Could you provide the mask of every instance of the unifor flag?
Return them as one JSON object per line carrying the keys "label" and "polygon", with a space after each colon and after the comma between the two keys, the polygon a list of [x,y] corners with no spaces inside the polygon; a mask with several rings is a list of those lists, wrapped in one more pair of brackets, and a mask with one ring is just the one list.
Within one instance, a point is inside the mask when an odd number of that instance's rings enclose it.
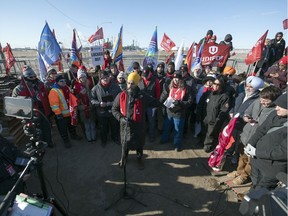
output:
{"label": "unifor flag", "polygon": [[283,20],[283,27],[285,31],[288,27],[288,19],[284,19],[286,20]]}
{"label": "unifor flag", "polygon": [[182,42],[179,48],[176,56],[175,60],[174,64],[175,62],[175,70],[179,70],[183,62],[183,42]]}
{"label": "unifor flag", "polygon": [[227,126],[223,129],[219,135],[218,140],[218,144],[214,150],[210,155],[208,161],[208,165],[215,171],[220,171],[222,168],[224,157],[225,149],[227,145],[228,145],[232,136],[232,133],[235,127],[235,125],[239,117],[239,113],[237,113],[229,122]]}
{"label": "unifor flag", "polygon": [[171,52],[170,51],[175,45],[175,43],[164,33],[160,46],[167,52]]}
{"label": "unifor flag", "polygon": [[70,113],[71,121],[71,125],[77,126],[78,125],[78,121],[77,112],[78,101],[77,97],[70,92],[69,95],[69,105]]}
{"label": "unifor flag", "polygon": [[5,55],[6,67],[5,65],[6,73],[7,74],[9,73],[11,68],[12,68],[16,61],[14,56],[13,55],[12,50],[9,43],[7,43],[5,47],[1,50],[7,55]]}
{"label": "unifor flag", "polygon": [[193,56],[194,46],[194,42],[193,42],[188,51],[186,56],[185,63],[186,64],[188,68],[188,69],[189,74],[191,69]]}
{"label": "unifor flag", "polygon": [[246,57],[245,61],[246,65],[249,65],[254,63],[260,60],[261,58],[263,49],[268,32],[268,29],[259,39],[249,52]]}
{"label": "unifor flag", "polygon": [[223,44],[212,44],[206,43],[208,44],[204,44],[202,52],[201,59],[202,65],[211,65],[215,62],[217,62],[219,67],[222,67],[223,65],[227,60],[229,56],[230,48],[230,46]]}
{"label": "unifor flag", "polygon": [[55,63],[58,60],[59,56],[59,55],[62,51],[51,30],[49,27],[48,23],[46,21],[46,23],[41,34],[39,43],[38,44],[38,52],[41,56],[43,60],[47,65],[51,65]]}
{"label": "unifor flag", "polygon": [[73,34],[72,43],[71,50],[70,59],[71,63],[76,62],[78,62],[80,66],[81,61],[82,61],[80,53],[80,51],[82,47],[80,45],[80,48],[77,48],[76,33],[76,29],[73,29]]}
{"label": "unifor flag", "polygon": [[102,27],[98,29],[95,33],[96,34],[91,35],[88,40],[91,44],[92,43],[97,40],[102,39],[104,38],[103,29]]}
{"label": "unifor flag", "polygon": [[146,65],[150,64],[152,65],[154,70],[155,70],[157,66],[158,55],[158,51],[157,34],[157,27],[156,27],[151,39],[149,46],[145,55],[145,57],[143,61],[143,67],[148,66]]}

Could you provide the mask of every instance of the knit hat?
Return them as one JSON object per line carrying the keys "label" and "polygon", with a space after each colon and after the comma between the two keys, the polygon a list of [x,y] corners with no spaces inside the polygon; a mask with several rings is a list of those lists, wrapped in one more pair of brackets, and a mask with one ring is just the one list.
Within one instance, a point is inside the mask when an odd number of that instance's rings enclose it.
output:
{"label": "knit hat", "polygon": [[51,73],[57,74],[57,72],[55,68],[50,68],[49,70],[48,68],[47,75],[48,76],[50,76]]}
{"label": "knit hat", "polygon": [[85,72],[83,71],[79,71],[78,69],[77,76],[78,80],[79,79],[83,77],[86,77],[87,79],[87,76]]}
{"label": "knit hat", "polygon": [[188,72],[188,69],[187,65],[182,65],[180,68],[180,70],[184,72]]}
{"label": "knit hat", "polygon": [[176,70],[174,74],[173,77],[174,78],[182,79],[182,72],[178,70],[177,71]]}
{"label": "knit hat", "polygon": [[216,75],[214,74],[209,74],[204,78],[203,78],[202,82],[204,85],[207,81],[211,80],[210,81],[214,82],[215,78],[216,80]]}
{"label": "knit hat", "polygon": [[130,73],[127,79],[127,82],[132,81],[133,81],[135,85],[138,85],[139,82],[141,77],[140,76],[137,72],[134,72]]}
{"label": "knit hat", "polygon": [[213,35],[213,31],[212,30],[208,30],[206,34],[207,36],[210,35],[212,36]]}
{"label": "knit hat", "polygon": [[175,63],[171,61],[171,62],[168,63],[168,67],[170,65],[174,67],[175,69]]}
{"label": "knit hat", "polygon": [[24,65],[22,70],[23,72],[23,76],[26,77],[30,77],[35,76],[36,78],[36,73],[34,71],[30,66]]}
{"label": "knit hat", "polygon": [[247,76],[246,83],[247,85],[248,83],[251,84],[252,87],[256,90],[258,90],[264,87],[264,82],[261,78],[254,76],[249,76],[248,78]]}
{"label": "knit hat", "polygon": [[121,77],[125,79],[126,81],[126,77],[124,72],[122,71],[121,70],[117,76],[117,79],[121,78]]}
{"label": "knit hat", "polygon": [[137,62],[133,62],[132,68],[135,69],[140,69],[140,64]]}
{"label": "knit hat", "polygon": [[280,107],[284,109],[287,109],[287,92],[285,92],[285,93],[279,96],[274,102],[275,105]]}
{"label": "knit hat", "polygon": [[282,57],[279,61],[279,65],[283,65],[287,66],[288,60],[288,56],[286,56]]}
{"label": "knit hat", "polygon": [[106,69],[105,71],[101,71],[99,77],[101,79],[103,79],[109,77],[109,73]]}
{"label": "knit hat", "polygon": [[63,79],[65,79],[63,75],[64,74],[57,74],[55,80],[56,83]]}

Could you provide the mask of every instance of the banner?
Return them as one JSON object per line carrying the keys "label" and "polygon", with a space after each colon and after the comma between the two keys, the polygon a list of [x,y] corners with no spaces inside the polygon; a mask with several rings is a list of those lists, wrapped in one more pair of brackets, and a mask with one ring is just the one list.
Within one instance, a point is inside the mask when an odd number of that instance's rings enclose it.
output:
{"label": "banner", "polygon": [[91,35],[88,40],[91,44],[92,43],[97,40],[102,39],[104,38],[103,29],[102,27],[96,31],[95,34]]}
{"label": "banner", "polygon": [[210,65],[214,63],[214,62],[218,62],[218,66],[220,67],[224,66],[223,65],[227,60],[229,56],[230,48],[230,46],[223,44],[212,44],[206,43],[208,44],[204,44],[202,52],[201,59],[202,65]]}
{"label": "banner", "polygon": [[248,53],[246,58],[245,61],[246,65],[249,65],[254,63],[260,60],[261,58],[264,45],[268,32],[268,29],[259,39],[256,43],[252,48],[250,52]]}
{"label": "banner", "polygon": [[98,46],[94,46],[90,47],[90,51],[91,55],[92,64],[95,68],[98,65],[103,65],[104,63],[103,50],[103,46],[99,45]]}
{"label": "banner", "polygon": [[285,31],[288,27],[288,19],[284,19],[286,20],[283,20],[283,28]]}
{"label": "banner", "polygon": [[170,52],[171,50],[175,45],[175,43],[164,33],[160,46],[167,52]]}
{"label": "banner", "polygon": [[158,57],[158,51],[157,34],[157,27],[156,27],[151,39],[151,40],[144,59],[143,62],[143,67],[148,66],[146,65],[150,64],[152,65],[154,70],[156,70]]}

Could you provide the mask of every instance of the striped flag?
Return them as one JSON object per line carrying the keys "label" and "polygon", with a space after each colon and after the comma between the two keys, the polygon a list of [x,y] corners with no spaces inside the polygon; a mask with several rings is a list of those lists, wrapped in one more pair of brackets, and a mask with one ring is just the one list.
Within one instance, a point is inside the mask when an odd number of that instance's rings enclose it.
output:
{"label": "striped flag", "polygon": [[185,64],[187,64],[188,70],[189,74],[190,73],[192,62],[193,56],[194,46],[194,42],[193,42],[189,49],[185,60]]}
{"label": "striped flag", "polygon": [[154,70],[155,70],[157,66],[158,55],[158,51],[157,34],[157,25],[153,34],[146,53],[145,57],[143,61],[143,67],[148,66],[146,65],[150,64],[152,65]]}
{"label": "striped flag", "polygon": [[123,46],[122,38],[123,24],[120,29],[120,31],[116,40],[115,41],[114,45],[113,45],[112,62],[116,63],[119,62],[119,67],[118,67],[120,71],[124,71],[123,56],[123,50],[122,46]]}

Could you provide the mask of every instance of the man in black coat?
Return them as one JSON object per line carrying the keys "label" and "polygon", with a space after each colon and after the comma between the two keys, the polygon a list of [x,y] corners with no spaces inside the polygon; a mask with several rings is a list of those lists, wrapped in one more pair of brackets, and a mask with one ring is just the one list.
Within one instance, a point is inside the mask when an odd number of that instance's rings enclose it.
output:
{"label": "man in black coat", "polygon": [[253,185],[253,189],[265,188],[269,190],[273,190],[277,185],[278,181],[276,176],[279,172],[283,172],[287,174],[287,118],[288,114],[287,101],[287,92],[277,98],[275,102],[276,107],[274,112],[270,113],[265,122],[258,127],[255,134],[249,139],[248,144],[244,149],[246,154],[251,157],[251,178]]}
{"label": "man in black coat", "polygon": [[128,155],[129,150],[136,150],[138,164],[140,169],[144,169],[144,164],[142,159],[143,155],[143,147],[145,143],[146,132],[145,119],[145,113],[148,107],[148,106],[153,107],[159,106],[160,102],[154,98],[149,96],[143,92],[140,92],[139,86],[137,86],[140,80],[140,76],[137,72],[133,72],[128,75],[127,81],[127,90],[123,91],[115,98],[112,109],[112,113],[115,118],[120,122],[120,136],[122,148],[122,155],[119,164],[120,168],[125,165]]}

